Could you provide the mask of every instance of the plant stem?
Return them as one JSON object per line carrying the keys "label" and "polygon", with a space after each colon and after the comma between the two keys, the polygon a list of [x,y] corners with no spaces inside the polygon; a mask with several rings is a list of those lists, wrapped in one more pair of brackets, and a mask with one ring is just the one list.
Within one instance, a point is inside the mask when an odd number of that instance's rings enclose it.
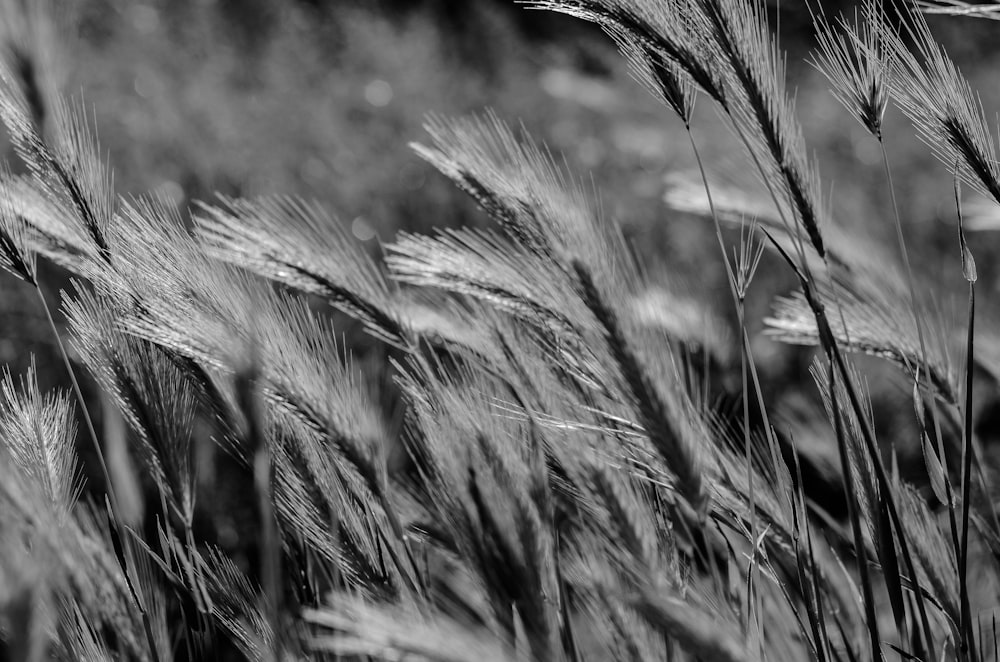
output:
{"label": "plant stem", "polygon": [[902,229],[902,224],[887,151],[882,135],[878,134],[878,140],[881,150],[883,166],[889,189],[894,218],[897,242],[906,272],[911,306],[921,354],[921,361],[928,366],[928,357],[920,312],[922,308],[917,297],[914,277]]}
{"label": "plant stem", "polygon": [[61,357],[71,381],[75,396],[78,402],[106,483],[108,499],[108,512],[112,528],[112,542],[132,597],[140,613],[147,642],[153,662],[159,662],[159,656],[148,613],[137,588],[138,583],[128,559],[132,550],[124,533],[124,525],[121,519],[121,509],[98,436],[87,406],[78,380],[42,289],[41,284],[36,281],[34,286],[59,349]]}
{"label": "plant stem", "polygon": [[866,450],[870,457],[877,477],[879,490],[883,493],[892,527],[897,531],[901,554],[912,584],[927,650],[931,659],[935,658],[933,640],[922,592],[919,587],[916,569],[894,499],[891,484],[887,477],[881,455],[857,391],[853,383],[845,360],[830,326],[824,307],[807,275],[797,268],[793,260],[783,248],[772,239],[776,249],[797,274],[807,302],[817,322],[817,327],[820,343],[830,361],[834,361],[844,382],[851,408],[858,419]]}
{"label": "plant stem", "polygon": [[730,291],[739,319],[741,348],[743,424],[749,500],[751,559],[748,571],[749,587],[747,602],[746,626],[749,631],[753,600],[754,573],[757,535],[754,479],[752,467],[751,440],[749,425],[749,402],[747,368],[747,347],[743,342],[745,321],[742,300],[738,292],[736,278],[727,255],[721,228],[707,176],[699,150],[689,123],[685,122],[686,130],[705,190],[721,255],[725,268]]}
{"label": "plant stem", "polygon": [[249,350],[248,364],[237,374],[236,387],[239,404],[247,419],[246,441],[248,446],[253,452],[253,475],[262,532],[261,549],[261,574],[265,615],[271,635],[265,658],[266,662],[279,662],[281,650],[280,623],[281,614],[280,543],[278,536],[272,490],[273,466],[270,450],[264,429],[264,423],[259,401],[259,380],[258,350],[255,340]]}
{"label": "plant stem", "polygon": [[968,590],[968,578],[969,524],[971,489],[971,474],[973,450],[972,445],[972,410],[973,376],[972,366],[974,345],[975,297],[975,284],[969,281],[969,296],[965,396],[965,408],[963,426],[963,451],[961,547],[959,563],[960,604],[962,616],[962,651],[967,654],[974,653],[974,646],[970,646],[970,641],[974,641],[973,637]]}
{"label": "plant stem", "polygon": [[63,362],[69,377],[89,435],[95,450],[102,473],[107,485],[107,491],[116,510],[111,514],[117,519],[117,514],[120,513],[115,490],[100,442],[79,383],[66,349],[54,320],[40,284],[35,284],[35,289],[40,300],[49,325],[55,339]]}
{"label": "plant stem", "polygon": [[851,526],[857,561],[858,570],[861,580],[865,613],[870,640],[873,660],[882,659],[880,638],[871,581],[868,571],[867,554],[859,515],[854,497],[855,491],[853,467],[847,448],[847,443],[839,410],[837,406],[837,390],[833,363],[828,363],[828,374],[832,412],[839,455],[841,463],[844,488],[847,498],[848,516]]}

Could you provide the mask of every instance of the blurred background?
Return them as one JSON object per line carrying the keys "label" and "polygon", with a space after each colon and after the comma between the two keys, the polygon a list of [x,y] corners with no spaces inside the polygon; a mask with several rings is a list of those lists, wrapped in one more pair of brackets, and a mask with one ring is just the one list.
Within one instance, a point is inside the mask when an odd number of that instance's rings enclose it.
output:
{"label": "blurred background", "polygon": [[[637,247],[697,297],[714,301],[726,293],[721,264],[707,224],[667,212],[662,203],[666,176],[690,172],[695,163],[680,123],[637,84],[608,39],[591,25],[561,15],[523,9],[513,0],[78,0],[65,4],[58,47],[65,90],[91,106],[121,194],[159,192],[183,206],[218,192],[230,194],[287,193],[318,199],[374,251],[400,231],[485,222],[485,218],[465,196],[413,154],[407,144],[425,139],[422,126],[428,114],[459,115],[490,110],[547,143],[579,176],[595,181],[605,213],[622,224]],[[826,81],[805,61],[814,45],[809,14],[804,2],[776,3],[774,15],[788,59],[789,89],[795,93],[807,141],[820,163],[824,189],[838,224],[881,240],[892,237],[879,147],[828,93]],[[890,108],[886,135],[910,245],[931,280],[960,283],[950,176],[915,137],[908,123]],[[1000,23],[948,18],[933,20],[937,34],[981,94],[990,118],[998,106],[997,57],[1000,52]],[[695,112],[695,131],[707,163],[720,182],[746,168],[740,147],[706,100]],[[831,15],[854,11],[851,1],[818,2]],[[0,342],[0,361],[16,360],[23,348]],[[767,311],[769,295],[763,292],[757,316]],[[991,260],[982,259],[987,278],[992,276]]]}
{"label": "blurred background", "polygon": [[[424,139],[422,125],[428,114],[459,115],[490,109],[548,144],[581,177],[594,179],[605,213],[624,225],[636,244],[708,297],[726,291],[704,223],[666,214],[661,202],[667,175],[690,171],[694,163],[682,126],[637,84],[608,39],[591,25],[565,16],[524,9],[511,0],[78,0],[60,7],[61,34],[57,46],[65,92],[82,97],[93,110],[101,143],[114,169],[118,190],[129,195],[156,191],[183,206],[218,192],[230,194],[287,193],[319,199],[363,242],[391,241],[396,231],[485,222],[475,206],[411,152],[407,144]],[[882,238],[892,231],[878,147],[828,94],[826,81],[805,61],[814,45],[806,3],[776,3],[775,17],[788,58],[789,89],[795,92],[807,140],[819,163],[837,223]],[[911,244],[929,269],[953,271],[955,248],[950,178],[892,109],[886,135]],[[990,118],[1000,92],[996,79],[1000,23],[952,18],[933,20],[938,36],[981,93]],[[696,132],[709,167],[721,177],[743,168],[744,156],[707,101],[696,112]],[[818,2],[831,15],[854,10],[849,0]],[[1,345],[0,361],[13,359],[11,346]]]}
{"label": "blurred background", "polygon": [[[296,194],[321,201],[374,255],[400,231],[428,232],[433,227],[487,224],[487,219],[470,200],[412,152],[408,143],[424,140],[423,123],[429,114],[451,116],[492,111],[547,143],[580,176],[594,182],[605,214],[619,222],[654,276],[671,281],[672,289],[709,308],[732,327],[734,315],[711,225],[668,210],[663,203],[667,177],[691,173],[695,165],[683,126],[635,82],[609,39],[591,25],[560,15],[527,10],[509,0],[78,0],[65,4],[58,48],[64,92],[82,97],[92,111],[120,193],[137,195],[155,191],[182,206],[213,195]],[[884,244],[894,257],[894,233],[878,144],[835,101],[825,80],[806,62],[814,42],[806,4],[789,0],[774,9],[805,136],[819,163],[833,218],[848,231]],[[960,267],[951,178],[896,109],[889,108],[886,137],[912,260],[948,315],[963,324],[964,287]],[[797,402],[815,391],[807,374],[809,350],[777,346],[758,333],[775,295],[790,291],[795,281],[776,260],[766,256],[748,305],[755,351],[771,404],[782,413],[805,411],[804,419],[823,427],[815,402]],[[44,387],[66,381],[35,294],[9,277],[0,278],[0,362],[22,372],[35,354]],[[936,33],[980,93],[990,119],[1000,107],[1000,22],[947,18],[932,20]],[[722,183],[747,168],[740,146],[704,99],[695,112],[695,133],[713,178]],[[908,387],[894,372],[872,364],[869,376],[880,431],[913,426]],[[994,328],[997,281],[995,234],[985,229],[972,236],[981,280],[980,327]],[[351,352],[362,361],[372,348],[345,322]],[[814,2],[831,14],[854,11],[852,2]],[[48,266],[51,294],[68,285],[67,277]]]}
{"label": "blurred background", "polygon": [[[620,223],[653,272],[732,320],[722,265],[709,223],[668,211],[662,202],[666,177],[693,173],[694,159],[681,123],[635,82],[608,38],[591,25],[565,16],[522,8],[515,0],[80,0],[60,4],[63,37],[57,42],[65,92],[81,96],[91,108],[121,194],[160,193],[184,206],[217,193],[247,195],[278,192],[318,199],[374,253],[399,232],[488,222],[471,201],[411,151],[409,143],[425,139],[422,125],[429,114],[451,116],[492,111],[547,143],[581,178],[594,180],[605,214]],[[788,56],[788,78],[809,147],[817,157],[833,219],[850,232],[887,244],[889,256],[896,256],[890,203],[877,143],[835,101],[824,78],[806,61],[815,45],[806,2],[773,2],[772,18]],[[938,287],[945,311],[954,292],[963,297],[951,177],[891,106],[886,121],[886,139],[910,249],[927,285]],[[1000,87],[997,82],[1000,22],[934,17],[935,33],[981,94],[990,119],[1000,107]],[[695,111],[695,133],[712,177],[721,184],[748,170],[742,149],[705,99]],[[765,262],[750,307],[750,321],[758,330],[774,296],[794,285],[789,273],[775,262]],[[8,316],[0,344],[0,362],[24,362],[25,343],[42,338],[17,316]],[[983,286],[996,287],[992,233],[974,236]],[[763,368],[784,377],[783,349],[758,338]],[[850,0],[812,2],[831,16],[855,11]],[[38,317],[33,299],[21,313]],[[984,297],[984,315],[991,314],[989,297]]]}

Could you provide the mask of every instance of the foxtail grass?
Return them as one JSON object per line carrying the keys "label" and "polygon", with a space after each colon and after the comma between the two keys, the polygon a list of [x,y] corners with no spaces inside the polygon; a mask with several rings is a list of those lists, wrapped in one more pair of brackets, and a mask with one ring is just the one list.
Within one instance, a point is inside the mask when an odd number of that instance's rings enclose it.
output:
{"label": "foxtail grass", "polygon": [[[72,402],[61,390],[43,394],[37,374],[4,378],[0,396],[0,639],[15,659],[182,659],[228,651],[248,659],[627,660],[987,660],[998,641],[985,625],[993,604],[976,587],[1000,577],[981,549],[1000,549],[1000,533],[975,425],[973,373],[984,325],[976,323],[976,269],[959,205],[959,268],[968,288],[964,366],[952,365],[934,309],[919,294],[885,143],[887,105],[895,102],[960,182],[1000,202],[1000,176],[983,106],[919,14],[900,6],[897,26],[882,3],[867,0],[852,24],[814,13],[820,49],[814,60],[844,107],[879,143],[899,266],[838,225],[785,84],[785,59],[760,0],[536,0],[524,4],[597,23],[618,46],[639,82],[685,127],[699,172],[694,184],[674,178],[667,205],[710,218],[737,321],[732,333],[702,332],[696,320],[720,320],[719,311],[684,308],[600,208],[598,196],[542,145],[492,114],[464,119],[430,118],[416,153],[478,202],[493,227],[398,235],[375,261],[320,204],[288,197],[220,198],[196,205],[190,229],[180,211],[153,196],[119,197],[83,102],[62,97],[38,54],[15,39],[0,69],[0,115],[26,174],[0,173],[0,266],[38,292],[96,453],[105,445],[85,408],[89,391],[98,387],[126,421],[128,446],[150,495],[143,522],[124,522],[114,481],[83,487]],[[766,251],[777,255],[799,284],[766,321],[773,339],[819,348],[812,367],[817,402],[808,425],[787,425],[788,407],[771,399],[747,318]],[[892,432],[883,430],[855,353],[875,355],[906,375],[924,475],[901,472]],[[694,127],[701,106],[715,107],[732,130],[766,196],[728,190],[712,180]],[[231,461],[253,521],[249,554],[239,555],[213,506],[195,449],[216,443]],[[350,317],[384,356],[390,383],[378,394],[340,336]],[[68,268],[74,281],[53,307],[41,278],[40,259]],[[822,475],[844,512],[825,511],[806,475]],[[698,351],[732,376],[721,387],[697,370]],[[56,312],[65,313],[76,354],[63,344]],[[965,3],[928,3],[958,14]],[[400,413],[390,422],[382,396]]]}

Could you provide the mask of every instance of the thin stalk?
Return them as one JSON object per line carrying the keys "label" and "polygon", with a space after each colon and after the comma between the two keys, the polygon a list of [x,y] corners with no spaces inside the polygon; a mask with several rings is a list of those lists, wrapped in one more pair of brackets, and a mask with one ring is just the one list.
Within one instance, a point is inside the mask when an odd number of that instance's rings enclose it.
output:
{"label": "thin stalk", "polygon": [[[751,515],[751,532],[753,542],[750,561],[752,569],[753,588],[752,597],[748,596],[748,603],[754,598],[755,616],[758,638],[758,657],[765,660],[764,641],[764,620],[760,617],[764,612],[762,595],[758,587],[760,576],[760,559],[758,555],[758,544],[763,545],[763,540],[758,541],[756,530],[756,508],[754,484],[754,476],[749,439],[748,389],[749,385],[748,372],[752,372],[756,384],[756,372],[747,337],[745,318],[745,309],[741,299],[740,314],[740,323],[741,335],[745,342],[741,348],[742,380],[744,395],[744,435],[747,440],[748,486]],[[761,393],[757,390],[758,405],[764,419],[765,433],[770,445],[771,433]],[[821,626],[825,629],[821,610],[820,614]],[[814,573],[813,579],[815,583],[816,578]],[[748,618],[750,613],[748,604]]]}
{"label": "thin stalk", "polygon": [[956,207],[963,276],[969,284],[968,328],[966,352],[964,414],[961,425],[963,437],[962,464],[962,522],[960,552],[958,560],[959,570],[961,623],[960,652],[969,659],[976,660],[974,642],[971,619],[971,610],[968,595],[968,578],[967,573],[969,516],[971,503],[971,471],[975,449],[972,431],[972,410],[975,310],[975,283],[978,277],[974,257],[967,243],[964,230],[964,218],[961,201],[961,189],[956,165],[954,180],[954,196]]}
{"label": "thin stalk", "polygon": [[[751,524],[751,550],[748,573],[748,584],[750,588],[747,598],[747,618],[746,629],[750,630],[750,623],[754,601],[754,596],[757,592],[756,586],[757,570],[757,547],[756,500],[752,459],[752,446],[749,417],[749,389],[747,349],[741,342],[741,368],[742,390],[743,420],[743,431],[744,437]],[[739,321],[741,338],[744,334],[745,322],[745,310],[741,297],[738,307]],[[757,617],[758,625],[760,625],[758,612]]]}
{"label": "thin stalk", "polygon": [[[889,188],[897,240],[906,273],[912,311],[920,349],[920,358],[925,366],[929,366],[925,338],[923,329],[920,303],[916,295],[915,281],[901,225],[901,216],[899,211],[892,173],[883,135],[880,131],[876,136],[880,147],[885,175]],[[963,544],[959,542],[956,523],[955,506],[950,483],[946,476],[946,494],[948,498],[949,522],[951,530],[954,550],[960,566],[963,553]],[[932,421],[935,427],[939,457],[945,458],[943,443],[936,404],[933,398],[930,406]],[[927,392],[931,392],[928,373],[924,377],[920,384]],[[964,597],[962,601],[963,617],[963,630],[966,601]],[[960,201],[956,197],[956,202],[961,216]]]}
{"label": "thin stalk", "polygon": [[[823,605],[823,592],[819,589],[818,577],[819,573],[815,557],[815,550],[811,531],[811,527],[808,526],[808,520],[806,517],[806,540],[810,563],[812,587],[821,641],[820,642],[824,656],[828,655],[830,649],[829,644],[829,637]],[[761,659],[765,658],[762,654]]]}
{"label": "thin stalk", "polygon": [[844,382],[851,408],[859,420],[866,451],[872,459],[880,491],[884,494],[892,526],[897,532],[902,557],[913,586],[927,650],[931,659],[936,659],[929,620],[922,592],[919,588],[916,569],[892,493],[891,484],[885,472],[884,464],[870,426],[866,424],[867,417],[859,396],[850,376],[846,361],[834,336],[822,303],[818,299],[811,282],[803,272],[799,270],[788,254],[772,237],[772,243],[788,264],[793,268],[799,279],[807,302],[816,320],[820,343],[830,360],[834,361]]}
{"label": "thin stalk", "polygon": [[962,617],[962,652],[970,652],[969,640],[972,636],[971,612],[968,593],[968,571],[969,529],[971,486],[972,450],[972,410],[973,376],[972,366],[974,343],[975,297],[975,283],[969,282],[969,294],[965,399],[965,408],[963,426],[963,454],[961,549],[959,561],[960,597]]}
{"label": "thin stalk", "polygon": [[[739,138],[750,155],[773,202],[780,219],[793,240],[793,245],[799,258],[800,269],[783,248],[771,237],[773,243],[798,276],[811,309],[816,317],[822,343],[828,354],[832,353],[847,387],[850,403],[860,421],[866,420],[859,398],[850,380],[846,365],[830,327],[829,322],[812,286],[811,275],[805,258],[801,232],[794,232],[779,202],[778,197],[765,169],[751,146],[738,121],[727,107],[722,106],[722,110],[730,120]],[[901,553],[915,586],[917,581],[914,563],[893,501],[890,497],[888,503],[891,520],[899,535]],[[867,450],[873,459],[881,487],[887,495],[891,494],[877,446],[867,425],[862,425]],[[934,658],[934,648],[925,604],[921,592],[917,588],[916,599],[919,613],[930,655]]]}
{"label": "thin stalk", "polygon": [[770,455],[773,466],[778,467],[782,461],[779,456],[777,442],[774,437],[773,430],[769,420],[769,416],[763,398],[763,391],[751,350],[749,337],[744,326],[742,333],[742,337],[746,352],[749,359],[749,370],[757,397],[757,403],[762,415],[765,431],[765,435],[768,441]]}
{"label": "thin stalk", "polygon": [[694,138],[693,131],[689,123],[685,123],[686,130],[705,190],[714,226],[716,236],[727,274],[727,279],[734,302],[737,307],[739,298],[737,293],[735,276],[728,258],[725,248],[725,243],[722,235],[721,224],[718,218],[706,172],[697,144]]}
{"label": "thin stalk", "polygon": [[[815,592],[815,582],[811,581],[815,576],[814,558],[811,552],[807,560],[803,555],[800,531],[805,527],[807,542],[811,551],[811,540],[808,529],[808,517],[806,510],[800,462],[797,450],[792,447],[796,480],[792,490],[793,539],[798,580],[802,597],[805,602],[808,619],[813,638],[812,647],[818,662],[827,662],[826,650],[823,644],[823,632],[820,626],[821,618],[819,614],[820,604]],[[808,566],[809,572],[804,571]],[[800,625],[804,632],[804,625]]]}
{"label": "thin stalk", "polygon": [[280,553],[271,486],[273,473],[273,466],[267,445],[257,449],[254,460],[254,479],[260,511],[262,530],[262,583],[265,588],[265,602],[267,618],[271,628],[271,643],[268,659],[277,662],[280,654],[280,612],[281,584]]}
{"label": "thin stalk", "polygon": [[[738,121],[724,105],[723,110],[730,119],[737,133],[754,162],[784,224],[791,237],[799,258],[800,269],[787,253],[775,242],[776,247],[799,277],[808,302],[816,318],[821,341],[829,357],[836,361],[837,368],[845,382],[851,406],[860,421],[867,420],[855,388],[850,379],[846,364],[814,288],[805,258],[801,232],[794,233],[782,209],[767,173],[739,125]],[[877,445],[868,426],[861,424],[867,452],[871,455],[881,489],[886,495],[890,519],[899,536],[900,548],[906,567],[915,587],[917,606],[927,645],[927,651],[931,658],[935,657],[932,637],[925,604],[917,582],[915,567],[892,494]]]}
{"label": "thin stalk", "polygon": [[[748,576],[751,589],[747,597],[746,627],[749,631],[752,610],[755,561],[757,535],[756,514],[756,504],[751,452],[751,439],[749,425],[749,406],[747,360],[748,347],[741,342],[743,426],[747,472],[750,518],[750,537],[752,549]],[[745,325],[743,300],[738,291],[736,278],[726,252],[724,239],[704,165],[689,122],[685,121],[686,130],[705,190],[721,255],[724,263],[730,291],[739,319],[741,337],[745,335],[744,329]]]}
{"label": "thin stalk", "polygon": [[133,573],[134,568],[128,561],[132,548],[128,545],[120,515],[121,509],[99,439],[76,375],[44,294],[40,283],[35,280],[33,284],[60,352],[61,357],[68,374],[97,457],[106,484],[108,501],[108,513],[112,529],[112,541],[115,552],[122,567],[131,596],[140,612],[145,635],[153,662],[159,662],[159,656],[152,629],[150,618],[137,588],[138,582]]}
{"label": "thin stalk", "polygon": [[930,657],[934,659],[932,635],[923,596],[918,583],[918,577],[903,527],[893,498],[891,489],[877,445],[872,435],[870,428],[864,421],[863,411],[858,394],[850,378],[846,363],[835,341],[831,347],[832,353],[845,384],[852,408],[859,419],[867,450],[872,457],[880,489],[884,494],[892,524],[897,533],[901,552],[913,585],[919,614]]}
{"label": "thin stalk", "polygon": [[959,180],[955,177],[955,197],[958,215],[958,224],[960,244],[962,255],[963,274],[967,281],[969,290],[968,305],[968,320],[966,352],[964,413],[962,426],[963,438],[962,465],[962,496],[961,551],[959,562],[960,601],[962,634],[961,639],[961,652],[975,659],[975,648],[969,644],[974,641],[968,592],[968,574],[969,524],[973,459],[972,418],[974,342],[975,318],[975,284],[977,277],[974,259],[965,239]]}
{"label": "thin stalk", "polygon": [[[760,385],[759,376],[754,362],[742,312],[742,299],[737,293],[735,277],[726,254],[720,223],[703,163],[689,122],[685,121],[685,126],[706,192],[718,243],[722,254],[735,307],[740,316],[741,338],[741,360],[743,371],[743,396],[744,432],[746,447],[749,490],[750,494],[751,540],[756,542],[756,512],[750,449],[750,440],[748,426],[749,419],[747,365],[755,387],[758,403],[764,420],[765,432],[768,442],[772,461],[777,468],[779,460]],[[804,269],[808,270],[804,255],[804,249],[801,236],[793,232],[790,224],[778,200],[777,195],[761,163],[735,117],[730,113],[728,108],[722,107],[723,113],[729,118],[734,129],[759,172],[786,230],[793,239],[797,239],[793,243]],[[822,622],[822,613],[818,616]]]}
{"label": "thin stalk", "polygon": [[[955,503],[955,497],[952,482],[945,468],[943,477],[947,504],[950,537],[957,564],[961,554],[961,547]],[[939,457],[943,463],[945,456],[942,438],[943,434],[939,418],[935,415],[932,419],[934,425]],[[932,398],[931,404],[932,412],[936,411],[936,404]],[[935,452],[931,448],[928,452]]]}
{"label": "thin stalk", "polygon": [[265,613],[271,630],[271,642],[266,659],[275,662],[279,659],[280,651],[279,635],[280,631],[280,567],[276,523],[270,487],[271,483],[272,467],[269,452],[264,447],[255,453],[254,464],[254,479],[258,500],[262,530],[262,554],[261,567],[264,590]]}
{"label": "thin stalk", "polygon": [[916,294],[915,281],[903,233],[901,219],[889,159],[883,137],[880,131],[877,137],[882,155],[883,166],[889,189],[894,218],[897,242],[906,272],[912,313],[920,347],[921,361],[928,366],[926,345],[921,318],[921,307]]}
{"label": "thin stalk", "polygon": [[[921,307],[916,295],[914,278],[901,226],[901,221],[893,179],[886,147],[883,136],[880,132],[877,136],[880,147],[885,174],[889,188],[899,249],[906,271],[912,310],[920,348],[921,360],[925,365],[929,365],[921,318]],[[931,414],[937,433],[939,455],[943,460],[945,456],[940,431],[940,425],[937,419],[937,409],[932,399],[931,406]],[[929,379],[926,375],[921,384],[930,393]],[[947,503],[954,524],[954,501]],[[956,545],[956,555],[960,550]]]}
{"label": "thin stalk", "polygon": [[[792,227],[780,203],[776,192],[763,166],[749,142],[738,121],[727,108],[723,107],[723,112],[730,120],[731,124],[758,171],[785,229],[793,240],[793,246],[798,256],[801,269],[797,268],[785,251],[776,244],[776,246],[799,276],[805,290],[811,291],[811,275],[805,257],[805,250],[800,232],[793,232]],[[917,602],[928,643],[928,650],[934,652],[930,637],[929,623],[922,597],[917,590]],[[901,539],[901,546],[909,572],[915,577],[914,565],[907,546]],[[752,376],[758,391],[758,399],[761,399],[758,376],[751,357]],[[902,531],[894,505],[891,504],[891,513],[902,538]],[[860,421],[865,419],[855,397],[852,401],[852,405],[855,405],[855,411]],[[719,224],[710,193],[708,193],[710,207],[717,229]],[[767,430],[768,438],[771,445],[771,454],[775,456],[774,443],[769,424]],[[743,338],[746,352],[749,352],[749,340],[743,330]],[[698,163],[707,190],[707,181],[699,157]],[[850,385],[841,357],[840,369],[844,372],[844,380]],[[721,246],[721,231],[716,230]],[[836,342],[831,333],[834,349],[836,349]],[[727,271],[729,271],[728,259],[726,261]],[[766,412],[761,401],[762,411]],[[881,458],[877,458],[875,462],[879,462]],[[826,315],[822,315],[824,322]],[[690,137],[690,127],[688,133]],[[867,430],[867,426],[863,426]]]}
{"label": "thin stalk", "polygon": [[853,535],[858,568],[862,586],[863,600],[873,659],[878,660],[883,659],[871,581],[868,571],[867,555],[859,516],[853,496],[855,492],[853,470],[847,448],[847,443],[837,402],[837,394],[835,378],[832,362],[828,366],[828,374],[832,412],[839,455],[842,467],[842,474],[848,510],[848,515]]}
{"label": "thin stalk", "polygon": [[41,303],[51,330],[55,339],[63,362],[69,377],[87,429],[96,453],[102,473],[107,485],[107,490],[115,509],[113,513],[115,520],[120,512],[113,482],[112,482],[101,444],[87,406],[79,383],[65,347],[57,328],[40,284],[35,283],[35,288]]}

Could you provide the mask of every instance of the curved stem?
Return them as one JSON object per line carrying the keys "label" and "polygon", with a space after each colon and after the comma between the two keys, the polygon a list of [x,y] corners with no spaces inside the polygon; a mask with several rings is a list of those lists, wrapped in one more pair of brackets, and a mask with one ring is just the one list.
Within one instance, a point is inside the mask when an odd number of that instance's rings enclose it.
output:
{"label": "curved stem", "polygon": [[63,362],[69,377],[89,435],[95,450],[102,473],[107,485],[107,491],[116,510],[111,514],[117,516],[120,512],[115,490],[105,458],[104,453],[82,392],[80,385],[60,334],[54,320],[40,284],[36,284],[35,289],[41,302],[45,315],[58,347]]}
{"label": "curved stem", "polygon": [[138,588],[138,579],[133,573],[133,566],[128,561],[132,548],[124,534],[124,527],[121,517],[121,507],[110,474],[98,436],[87,406],[78,380],[40,284],[35,281],[34,286],[59,349],[83,417],[94,447],[106,485],[108,500],[108,513],[112,527],[112,542],[132,597],[140,613],[147,642],[153,662],[159,662],[159,653],[156,645],[151,622]]}

